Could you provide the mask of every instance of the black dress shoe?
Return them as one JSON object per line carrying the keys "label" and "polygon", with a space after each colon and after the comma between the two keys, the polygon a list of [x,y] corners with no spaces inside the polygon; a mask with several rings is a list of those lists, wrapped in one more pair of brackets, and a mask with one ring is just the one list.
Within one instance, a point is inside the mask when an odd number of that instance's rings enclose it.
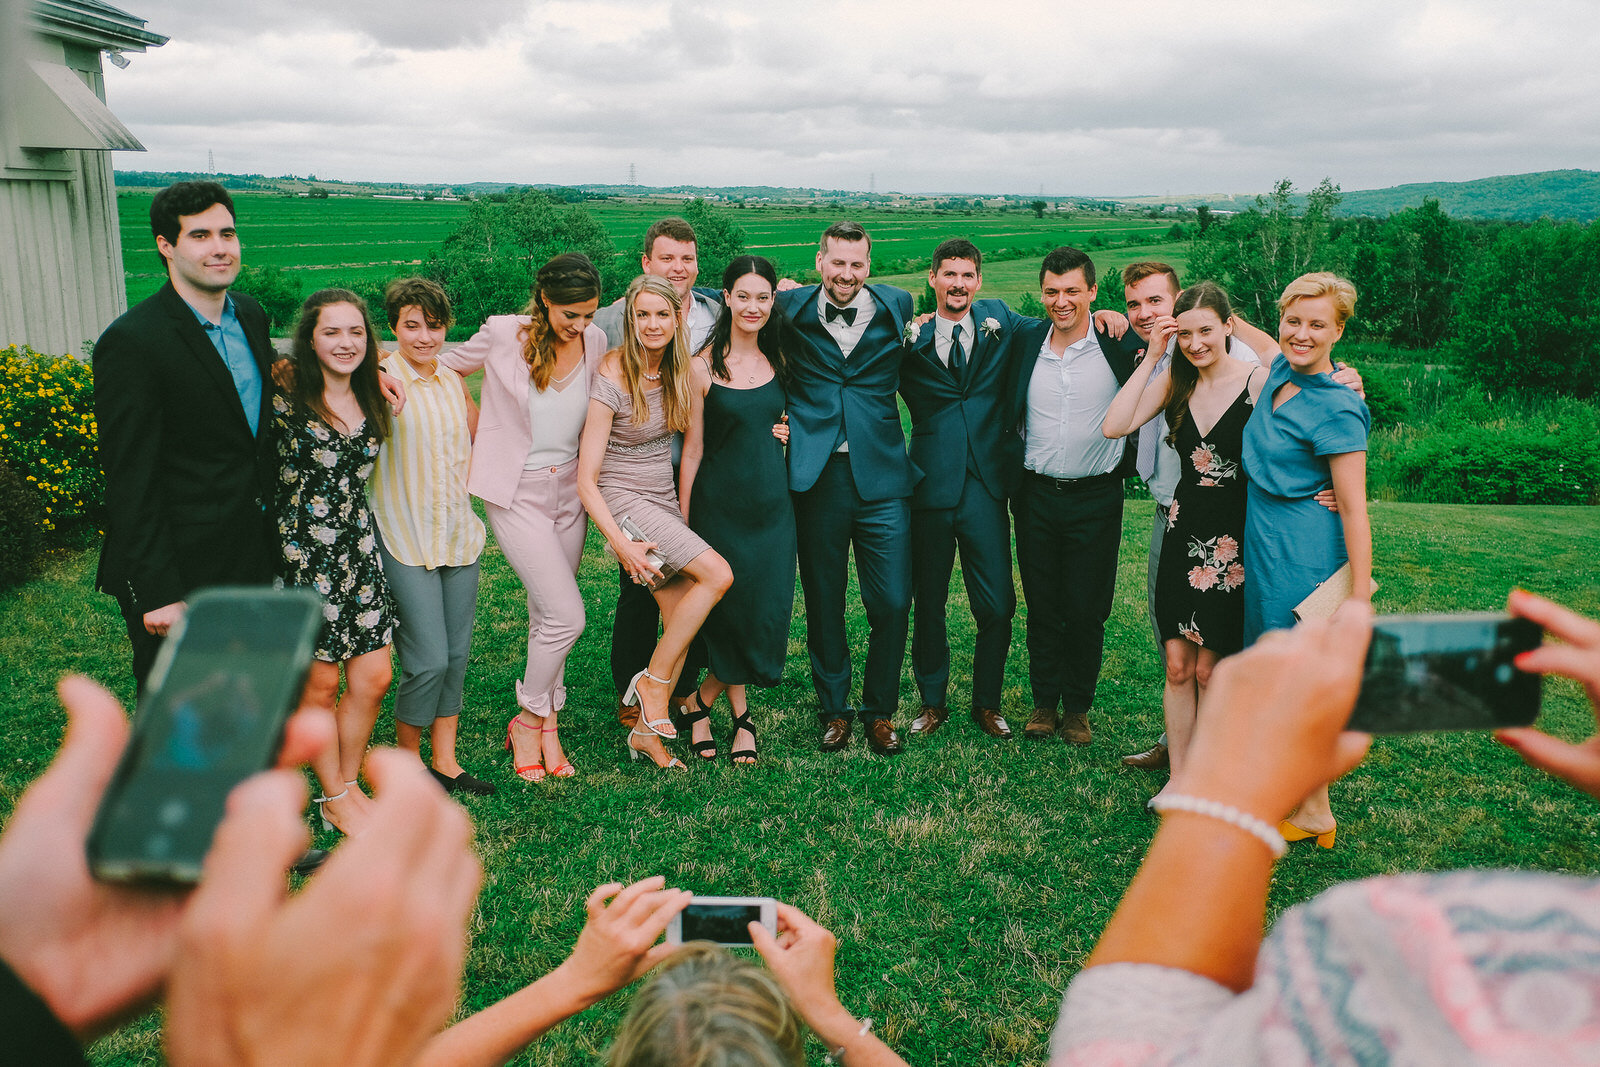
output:
{"label": "black dress shoe", "polygon": [[841,750],[847,746],[851,734],[852,720],[848,717],[823,716],[820,720],[821,729],[820,742],[821,751],[832,752]]}
{"label": "black dress shoe", "polygon": [[305,851],[301,856],[290,868],[291,873],[304,876],[314,873],[327,859],[330,853],[325,850],[312,848]]}
{"label": "black dress shoe", "polygon": [[448,794],[461,792],[479,796],[494,795],[498,788],[492,783],[479,779],[464,770],[453,779],[430,766],[429,772]]}
{"label": "black dress shoe", "polygon": [[901,742],[888,718],[868,720],[864,725],[869,747],[876,753],[882,755],[897,755],[903,751]]}
{"label": "black dress shoe", "polygon": [[924,705],[919,713],[911,723],[908,732],[913,735],[923,734],[930,735],[935,732],[947,721],[950,714],[948,708],[931,705]]}

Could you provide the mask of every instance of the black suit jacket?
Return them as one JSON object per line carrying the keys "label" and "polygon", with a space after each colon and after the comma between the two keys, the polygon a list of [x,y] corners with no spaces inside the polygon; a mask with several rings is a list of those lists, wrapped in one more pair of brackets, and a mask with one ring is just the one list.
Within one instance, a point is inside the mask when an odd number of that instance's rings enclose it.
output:
{"label": "black suit jacket", "polygon": [[93,348],[94,389],[100,460],[106,481],[106,535],[95,584],[141,614],[183,599],[201,584],[269,581],[277,561],[266,507],[271,504],[277,466],[271,415],[272,382],[268,367],[273,354],[264,313],[252,297],[233,295],[235,311],[261,371],[263,387],[257,434],[252,435],[230,372],[192,310],[169,284],[113,322]]}
{"label": "black suit jacket", "polygon": [[875,315],[847,360],[816,311],[820,286],[811,285],[778,293],[778,308],[793,324],[802,344],[789,366],[788,402],[791,432],[789,455],[790,489],[800,493],[813,487],[838,443],[842,429],[849,444],[848,458],[858,493],[867,502],[909,497],[919,474],[908,459],[895,396],[904,352],[901,335],[913,308],[909,294],[897,288],[872,284],[867,286],[875,302]]}
{"label": "black suit jacket", "polygon": [[[1010,379],[1006,385],[1007,401],[1006,424],[1015,428],[1019,436],[1014,471],[1019,478],[1023,467],[1023,450],[1020,440],[1025,436],[1029,382],[1051,324],[1049,320],[1025,318],[1013,333],[1010,360]],[[1096,324],[1094,328],[1101,351],[1119,386],[1127,382],[1146,344],[1130,326],[1120,339],[1113,339]],[[1137,432],[1124,439],[1122,458],[1114,473],[1124,478],[1136,476],[1137,437]]]}
{"label": "black suit jacket", "polygon": [[[900,391],[912,416],[911,461],[924,473],[911,498],[913,508],[939,509],[955,507],[959,503],[970,460],[976,474],[993,497],[1003,498],[1012,490],[1020,467],[1021,442],[1007,416],[1010,361],[1016,353],[1010,342],[1012,334],[1031,320],[1020,318],[1000,300],[975,300],[969,321],[976,337],[963,337],[968,363],[960,381],[939,359],[935,347],[936,319],[922,325],[901,366]],[[984,329],[984,323],[993,321],[993,329]]]}

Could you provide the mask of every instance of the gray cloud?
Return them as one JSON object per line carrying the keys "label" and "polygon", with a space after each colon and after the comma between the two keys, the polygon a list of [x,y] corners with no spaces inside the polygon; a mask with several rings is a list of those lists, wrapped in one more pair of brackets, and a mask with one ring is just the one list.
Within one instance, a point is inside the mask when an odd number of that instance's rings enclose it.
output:
{"label": "gray cloud", "polygon": [[632,163],[647,184],[787,184],[882,189],[1110,194],[1260,190],[1285,174],[1306,185],[1328,174],[1347,188],[1600,164],[1600,73],[1585,61],[1600,44],[1600,11],[1585,0],[1432,0],[1403,6],[1380,0],[1301,6],[1243,0],[1151,0],[1128,9],[1025,0],[982,7],[945,0],[870,3],[816,0],[804,8],[665,0],[391,0],[330,4],[299,0],[197,5],[157,0],[136,11],[173,42],[106,76],[112,105],[152,151],[117,157],[118,167],[192,167],[212,148],[222,169],[413,181],[620,181]]}

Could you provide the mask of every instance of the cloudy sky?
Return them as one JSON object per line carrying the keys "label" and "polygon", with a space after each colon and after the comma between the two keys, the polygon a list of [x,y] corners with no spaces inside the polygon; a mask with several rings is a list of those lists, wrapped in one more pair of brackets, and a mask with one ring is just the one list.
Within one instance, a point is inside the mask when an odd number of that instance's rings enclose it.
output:
{"label": "cloudy sky", "polygon": [[997,192],[1119,195],[1261,191],[1282,175],[1305,187],[1328,175],[1347,189],[1562,168],[1600,169],[1600,5],[1591,0],[998,0],[985,4],[939,0],[799,0],[795,3],[651,0],[111,0],[172,41],[106,74],[108,101],[149,150],[116,156],[119,169],[204,169],[209,149],[219,171],[421,182],[623,182],[634,164],[640,184],[793,185],[926,192]]}

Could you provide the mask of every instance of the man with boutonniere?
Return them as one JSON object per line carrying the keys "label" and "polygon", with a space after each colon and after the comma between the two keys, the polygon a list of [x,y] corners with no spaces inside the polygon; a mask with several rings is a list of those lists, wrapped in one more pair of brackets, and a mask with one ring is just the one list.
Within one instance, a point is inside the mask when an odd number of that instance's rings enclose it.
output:
{"label": "man with boutonniere", "polygon": [[902,337],[913,306],[909,293],[891,286],[869,285],[871,240],[859,224],[839,221],[823,232],[816,259],[821,285],[779,287],[778,309],[793,325],[799,337],[788,389],[790,489],[795,508],[799,570],[807,615],[807,644],[819,706],[820,748],[834,752],[847,746],[852,727],[850,651],[846,633],[846,599],[849,556],[854,551],[862,603],[870,628],[859,715],[871,750],[884,755],[899,754],[902,746],[893,726],[905,653],[911,595],[910,550],[906,536],[910,497],[919,473],[907,457],[896,398],[904,349]]}
{"label": "man with boutonniere", "polygon": [[980,249],[966,239],[949,239],[935,248],[928,278],[938,306],[933,318],[907,325],[899,390],[912,416],[911,461],[923,474],[911,498],[911,541],[913,595],[912,668],[922,705],[909,730],[912,735],[932,735],[947,721],[951,656],[945,619],[950,580],[958,549],[976,635],[972,663],[971,718],[979,730],[993,738],[1010,739],[1013,733],[1001,712],[1001,694],[1016,605],[1012,576],[1008,498],[1020,474],[1022,441],[1014,432],[1008,432],[1003,414],[1010,338],[1022,321],[1002,300],[976,299],[982,285]]}

